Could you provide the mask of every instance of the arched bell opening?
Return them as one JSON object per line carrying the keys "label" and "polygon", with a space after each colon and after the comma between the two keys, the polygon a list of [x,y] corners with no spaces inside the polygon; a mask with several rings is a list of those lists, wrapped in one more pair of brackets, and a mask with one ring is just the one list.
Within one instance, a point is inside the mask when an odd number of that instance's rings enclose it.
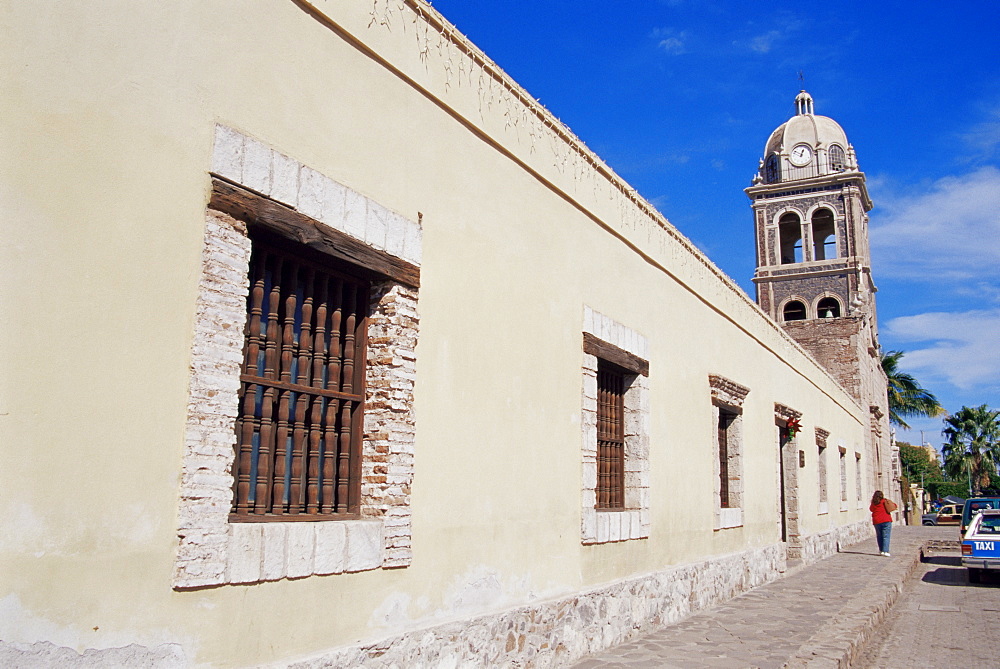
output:
{"label": "arched bell opening", "polygon": [[793,300],[785,304],[783,310],[783,321],[787,322],[789,321],[802,320],[806,319],[807,314],[805,305],[801,301]]}

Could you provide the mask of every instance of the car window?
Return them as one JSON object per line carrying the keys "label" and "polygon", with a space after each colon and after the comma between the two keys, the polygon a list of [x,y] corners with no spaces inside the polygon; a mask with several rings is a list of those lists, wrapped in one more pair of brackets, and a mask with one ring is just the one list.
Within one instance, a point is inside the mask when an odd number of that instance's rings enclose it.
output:
{"label": "car window", "polygon": [[989,516],[984,516],[981,521],[978,532],[981,533],[1000,533],[1000,516],[991,515]]}

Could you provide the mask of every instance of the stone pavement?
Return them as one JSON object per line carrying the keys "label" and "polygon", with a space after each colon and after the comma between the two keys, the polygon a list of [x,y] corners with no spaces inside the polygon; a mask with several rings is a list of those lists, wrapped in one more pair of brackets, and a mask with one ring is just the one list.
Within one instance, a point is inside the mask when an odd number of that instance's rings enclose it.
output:
{"label": "stone pavement", "polygon": [[856,664],[858,669],[951,669],[955,667],[1000,667],[1000,636],[996,633],[1000,612],[1000,574],[985,575],[982,584],[969,584],[966,569],[961,566],[960,551],[952,551],[928,554],[926,562],[915,570],[899,600],[893,607],[886,620]]}
{"label": "stone pavement", "polygon": [[899,596],[905,582],[919,564],[923,545],[957,541],[958,530],[953,527],[893,526],[889,559],[879,555],[874,538],[856,544],[812,565],[796,568],[783,578],[704,611],[675,624],[590,657],[574,665],[575,669],[654,667],[664,669],[828,668],[849,666],[878,627]]}

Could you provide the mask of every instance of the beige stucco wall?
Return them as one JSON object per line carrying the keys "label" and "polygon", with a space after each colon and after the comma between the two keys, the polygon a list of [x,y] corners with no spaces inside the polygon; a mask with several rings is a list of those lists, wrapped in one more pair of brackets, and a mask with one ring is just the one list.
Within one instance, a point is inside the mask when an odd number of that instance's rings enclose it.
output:
{"label": "beige stucco wall", "polygon": [[[46,641],[76,649],[178,644],[186,662],[236,666],[300,656],[398,631],[558,596],[628,576],[778,542],[774,404],[778,401],[804,413],[804,447],[813,454],[813,426],[831,431],[830,498],[840,490],[835,447],[840,440],[852,451],[865,443],[867,414],[666,223],[643,211],[606,167],[586,165],[587,153],[533,118],[496,79],[483,78],[456,47],[394,4],[315,2],[328,20],[292,1],[180,1],[174,2],[4,3],[3,10],[0,183],[3,351],[0,397],[0,639],[14,644]],[[413,564],[407,568],[189,591],[171,590],[190,349],[215,124],[236,128],[411,219],[423,221],[417,387],[417,456],[413,495]],[[580,361],[584,305],[649,338],[651,538],[589,547],[580,544]],[[744,405],[744,527],[712,532],[713,426],[708,374],[719,374],[752,389]],[[866,518],[864,509],[815,515],[815,457],[800,471],[803,535]],[[849,458],[849,492],[854,500],[853,461]]]}

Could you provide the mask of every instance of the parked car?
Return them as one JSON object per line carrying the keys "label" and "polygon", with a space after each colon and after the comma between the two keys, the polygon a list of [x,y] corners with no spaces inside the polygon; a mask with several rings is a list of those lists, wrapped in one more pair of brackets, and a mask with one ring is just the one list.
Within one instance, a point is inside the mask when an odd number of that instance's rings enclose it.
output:
{"label": "parked car", "polygon": [[968,569],[968,575],[970,583],[980,583],[984,570],[995,570],[1000,569],[1000,509],[986,508],[973,515],[968,529],[962,540],[962,565]]}
{"label": "parked car", "polygon": [[962,505],[949,504],[942,506],[936,513],[922,514],[922,525],[959,525],[961,521],[963,510]]}
{"label": "parked car", "polygon": [[969,527],[973,517],[986,509],[1000,509],[1000,497],[976,497],[967,499],[962,514],[960,529],[960,540],[965,534]]}

